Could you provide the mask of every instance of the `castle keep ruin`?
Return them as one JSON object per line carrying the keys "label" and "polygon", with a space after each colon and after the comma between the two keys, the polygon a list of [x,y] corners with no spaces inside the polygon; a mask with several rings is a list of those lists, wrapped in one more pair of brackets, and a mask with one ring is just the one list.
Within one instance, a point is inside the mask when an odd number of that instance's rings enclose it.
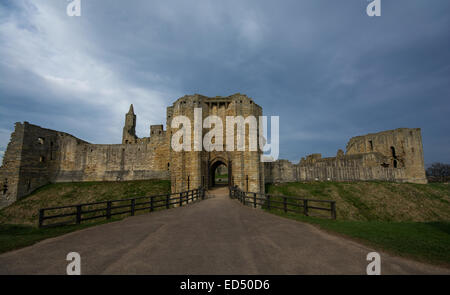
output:
{"label": "castle keep ruin", "polygon": [[[260,162],[261,151],[249,151],[247,141],[245,151],[175,151],[171,147],[171,137],[177,130],[171,128],[172,118],[181,115],[193,120],[195,108],[201,108],[203,118],[213,115],[218,116],[224,123],[226,116],[258,117],[262,115],[262,108],[245,95],[237,94],[226,97],[208,97],[197,94],[181,97],[168,107],[166,113],[166,130],[160,125],[151,125],[149,137],[141,138],[136,137],[136,118],[132,104],[126,116],[121,144],[91,144],[66,133],[43,128],[25,122],[16,124],[3,159],[3,164],[0,168],[0,207],[3,207],[29,194],[45,184],[57,182],[112,181],[156,179],[170,180],[172,193],[200,187],[210,187],[214,185],[214,174],[218,167],[225,166],[228,171],[228,184],[239,186],[243,191],[264,192],[264,184],[270,182],[315,181],[343,181],[376,180],[404,182],[426,183],[421,134],[420,129],[408,129],[404,128],[351,138],[345,152],[338,150],[336,157],[322,158],[320,154],[314,154],[304,158],[296,165],[284,159],[269,163]],[[203,127],[203,136],[209,131]]]}
{"label": "castle keep ruin", "polygon": [[271,163],[266,163],[265,172],[265,178],[267,182],[326,181],[357,181],[378,180],[398,182],[427,183],[424,166],[422,141],[420,129],[399,128],[394,130],[385,131],[351,138],[347,145],[345,155],[342,150],[338,150],[336,157],[322,158],[321,154],[313,154],[301,159],[297,165],[285,160],[281,160]]}

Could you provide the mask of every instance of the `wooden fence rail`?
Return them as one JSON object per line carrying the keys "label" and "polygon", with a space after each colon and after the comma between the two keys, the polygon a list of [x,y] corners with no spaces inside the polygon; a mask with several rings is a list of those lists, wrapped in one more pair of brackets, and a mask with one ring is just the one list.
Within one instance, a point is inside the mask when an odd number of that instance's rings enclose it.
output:
{"label": "wooden fence rail", "polygon": [[[102,218],[110,219],[114,215],[129,214],[133,217],[137,211],[146,210],[152,212],[158,208],[163,208],[168,209],[173,205],[181,206],[200,199],[205,200],[205,191],[202,187],[197,189],[191,190],[179,193],[171,193],[159,195],[137,197],[133,198],[118,200],[113,200],[57,207],[43,208],[39,210],[39,228],[46,227],[70,224],[79,224],[84,221]],[[43,225],[46,220],[61,220],[62,218],[69,219],[61,222],[55,222]],[[45,213],[54,211],[53,215]],[[91,208],[99,206],[101,208]]]}
{"label": "wooden fence rail", "polygon": [[[274,195],[251,192],[245,192],[236,187],[230,187],[229,192],[230,199],[231,198],[239,200],[243,205],[252,206],[256,209],[258,205],[270,210],[271,208],[283,210],[285,213],[289,212],[302,213],[308,217],[310,214],[310,209],[325,211],[329,211],[332,219],[336,219],[336,202],[331,200],[306,199],[297,197],[280,195]],[[328,206],[321,207],[315,203],[324,204],[328,204]]]}

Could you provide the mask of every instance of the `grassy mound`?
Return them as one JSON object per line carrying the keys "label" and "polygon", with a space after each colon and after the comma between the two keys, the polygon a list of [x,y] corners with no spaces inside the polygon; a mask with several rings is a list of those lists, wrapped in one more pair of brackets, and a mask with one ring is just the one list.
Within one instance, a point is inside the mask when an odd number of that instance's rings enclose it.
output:
{"label": "grassy mound", "polygon": [[422,184],[397,183],[381,182],[351,182],[347,183],[337,182],[312,182],[310,183],[289,183],[274,185],[268,185],[266,191],[271,194],[280,194],[288,196],[296,196],[304,198],[331,200],[336,200],[337,216],[337,220],[372,221],[403,222],[411,222],[416,221],[420,222],[433,221],[450,221],[450,185],[442,183]]}
{"label": "grassy mound", "polygon": [[142,181],[106,182],[59,183],[50,184],[39,189],[29,196],[14,203],[7,207],[0,210],[0,224],[17,224],[38,226],[38,211],[40,208],[53,207],[111,200],[118,200],[141,196],[146,196],[162,194],[170,192],[170,181],[158,180],[146,180]]}
{"label": "grassy mound", "polygon": [[450,185],[441,183],[423,184],[417,184],[377,182],[360,182],[346,183],[324,182],[314,182],[310,183],[290,183],[274,185],[268,185],[266,191],[272,194],[280,194],[305,198],[336,200],[337,220],[305,216],[300,213],[285,213],[281,210],[273,209],[269,212],[285,217],[314,224],[325,230],[343,235],[378,249],[383,249],[396,255],[436,264],[446,267],[450,267]]}

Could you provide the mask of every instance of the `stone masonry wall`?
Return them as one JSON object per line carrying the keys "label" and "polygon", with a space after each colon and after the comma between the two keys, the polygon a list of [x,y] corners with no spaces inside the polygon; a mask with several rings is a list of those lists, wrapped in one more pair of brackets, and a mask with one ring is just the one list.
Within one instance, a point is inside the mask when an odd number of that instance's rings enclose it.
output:
{"label": "stone masonry wall", "polygon": [[[246,140],[245,147],[245,151],[226,151],[226,116],[241,116],[246,119],[249,116],[255,116],[257,121],[262,112],[262,108],[253,102],[253,100],[242,94],[235,94],[228,97],[208,97],[196,94],[182,97],[173,103],[173,105],[167,108],[167,130],[169,138],[178,130],[170,128],[172,120],[176,116],[185,116],[190,119],[191,125],[191,142],[194,143],[194,108],[202,108],[202,121],[209,116],[217,116],[223,121],[223,142],[224,146],[222,151],[200,151],[178,152],[171,150],[170,155],[170,163],[172,192],[179,192],[201,186],[209,186],[213,171],[210,170],[215,166],[216,162],[220,162],[227,166],[231,165],[231,172],[230,176],[233,185],[237,185],[242,189],[257,192],[264,192],[264,166],[259,162],[260,151],[249,151],[248,140]],[[202,128],[203,137],[211,130]],[[247,133],[248,135],[248,126],[246,126]],[[236,132],[235,134],[235,144],[236,142]]]}
{"label": "stone masonry wall", "polygon": [[[2,207],[11,203],[29,194],[43,185],[54,182],[104,181],[159,179],[169,179],[167,155],[169,151],[165,141],[165,133],[156,135],[147,139],[144,143],[136,144],[97,145],[88,143],[69,134],[39,127],[26,122],[17,124],[3,159],[3,165],[0,169],[1,189],[0,198]],[[5,183],[8,190],[4,191]]]}
{"label": "stone masonry wall", "polygon": [[4,155],[2,165],[0,168],[0,208],[5,206],[15,201],[17,196],[19,180],[19,174],[21,159],[22,151],[22,147],[24,132],[24,124],[16,123],[15,127],[15,131],[11,134],[11,138]]}
{"label": "stone masonry wall", "polygon": [[343,151],[339,150],[336,157],[322,158],[320,154],[313,154],[303,158],[297,165],[282,159],[272,163],[266,163],[265,167],[266,181],[271,182],[320,181],[354,181],[375,180],[420,183],[427,183],[424,166],[422,142],[420,129],[413,129],[401,128],[352,138],[347,145],[347,152],[344,156]]}

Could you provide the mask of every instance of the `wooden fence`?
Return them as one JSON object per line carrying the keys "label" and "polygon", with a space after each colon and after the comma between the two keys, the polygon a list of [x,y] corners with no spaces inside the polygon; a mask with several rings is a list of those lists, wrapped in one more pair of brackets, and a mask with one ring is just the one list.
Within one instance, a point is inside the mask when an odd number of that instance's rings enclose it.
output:
{"label": "wooden fence", "polygon": [[[274,195],[251,192],[245,192],[236,187],[230,187],[229,194],[230,198],[239,200],[243,205],[252,206],[256,208],[259,206],[266,209],[278,209],[282,210],[286,213],[289,212],[302,213],[307,216],[310,216],[311,210],[329,211],[332,219],[336,219],[336,201],[328,200],[306,199],[297,197],[280,195]],[[321,206],[318,204],[328,204],[325,206]]]}
{"label": "wooden fence", "polygon": [[[172,193],[160,195],[147,196],[118,200],[113,200],[98,202],[47,208],[43,208],[39,210],[39,228],[46,227],[70,224],[79,224],[83,221],[92,220],[102,218],[110,219],[112,216],[126,214],[135,215],[135,212],[148,209],[150,213],[159,208],[169,209],[172,205],[180,206],[201,199],[205,199],[205,190],[201,188],[179,193]],[[55,220],[60,222],[55,222],[43,225],[46,220]],[[46,212],[51,212],[51,214],[46,214]]]}

